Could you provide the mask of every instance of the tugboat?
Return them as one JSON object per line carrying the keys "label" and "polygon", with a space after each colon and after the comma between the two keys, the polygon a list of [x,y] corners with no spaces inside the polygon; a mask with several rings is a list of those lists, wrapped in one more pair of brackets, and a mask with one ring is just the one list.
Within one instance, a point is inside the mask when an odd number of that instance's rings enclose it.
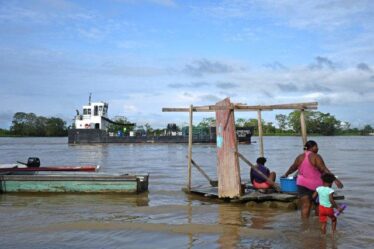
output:
{"label": "tugboat", "polygon": [[[114,124],[126,127],[131,127],[136,124],[129,123],[125,124],[116,122],[108,118],[108,103],[104,102],[91,102],[91,95],[90,93],[88,105],[84,105],[82,115],[77,109],[72,128],[68,130],[68,144],[75,144],[100,143],[188,143],[188,129],[182,129],[182,132],[178,132],[174,129],[169,129],[172,125],[169,124],[166,132],[162,135],[152,135],[144,133],[140,134],[133,132],[125,133],[121,130],[116,133],[107,131],[109,124]],[[207,133],[197,132],[193,134],[193,143],[216,143],[216,131],[215,127],[211,127]],[[239,143],[251,143],[251,137],[253,133],[253,127],[247,128],[237,127],[237,135]]]}

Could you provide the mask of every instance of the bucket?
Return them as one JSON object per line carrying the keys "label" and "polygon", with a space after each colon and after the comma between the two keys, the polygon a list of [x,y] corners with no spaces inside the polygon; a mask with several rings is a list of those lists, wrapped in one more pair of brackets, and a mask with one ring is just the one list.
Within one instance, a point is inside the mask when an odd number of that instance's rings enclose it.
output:
{"label": "bucket", "polygon": [[280,182],[281,190],[282,192],[295,193],[297,192],[296,177],[292,177],[294,178],[280,178]]}

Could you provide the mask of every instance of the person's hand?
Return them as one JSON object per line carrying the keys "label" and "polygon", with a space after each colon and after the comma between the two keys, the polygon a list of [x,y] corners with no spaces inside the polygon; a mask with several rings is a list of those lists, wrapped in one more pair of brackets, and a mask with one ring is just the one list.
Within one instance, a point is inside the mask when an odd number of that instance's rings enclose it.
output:
{"label": "person's hand", "polygon": [[345,187],[344,186],[340,180],[338,179],[336,179],[335,182],[336,186],[341,189],[341,188]]}
{"label": "person's hand", "polygon": [[341,213],[345,210],[344,209],[342,206],[340,206],[337,208],[340,214]]}

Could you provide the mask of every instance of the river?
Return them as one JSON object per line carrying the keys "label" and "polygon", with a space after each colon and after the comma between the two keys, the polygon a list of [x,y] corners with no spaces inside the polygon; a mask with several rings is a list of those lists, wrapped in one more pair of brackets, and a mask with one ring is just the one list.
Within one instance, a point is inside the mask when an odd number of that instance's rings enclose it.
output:
{"label": "river", "polygon": [[[187,167],[187,144],[121,144],[67,145],[67,138],[0,138],[0,163],[13,163],[17,161],[26,161],[29,156],[39,156],[42,165],[70,165],[99,164],[103,173],[150,173],[149,192],[141,195],[65,194],[0,194],[0,248],[137,248],[327,248],[374,248],[374,179],[374,137],[309,137],[319,144],[320,152],[329,168],[340,178],[345,186],[341,193],[347,198],[339,203],[347,203],[348,209],[338,218],[337,235],[332,239],[330,229],[327,236],[320,235],[318,217],[311,217],[308,225],[301,223],[299,211],[257,205],[233,204],[211,200],[185,194],[180,189],[186,185]],[[279,176],[285,172],[301,149],[301,139],[297,137],[264,137],[265,155],[268,159],[267,166],[276,171]],[[193,145],[193,159],[203,167],[212,178],[216,178],[216,151],[214,145]],[[239,151],[253,162],[259,153],[258,144],[254,143],[250,145],[239,145]],[[193,185],[207,182],[197,171],[193,170]],[[241,162],[242,181],[249,179],[249,168]],[[252,139],[257,142],[257,136]]]}

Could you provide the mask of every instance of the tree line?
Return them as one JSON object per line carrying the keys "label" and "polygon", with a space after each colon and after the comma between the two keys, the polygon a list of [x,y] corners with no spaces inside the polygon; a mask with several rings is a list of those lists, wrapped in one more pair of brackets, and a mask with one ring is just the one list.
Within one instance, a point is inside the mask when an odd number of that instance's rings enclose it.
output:
{"label": "tree line", "polygon": [[[68,128],[65,121],[57,117],[52,117],[48,118],[31,113],[18,112],[13,115],[12,125],[9,130],[4,129],[0,129],[0,136],[67,136],[67,132]],[[337,119],[329,113],[324,113],[317,111],[305,111],[305,118],[307,129],[307,133],[311,135],[324,135],[328,136],[339,135],[368,135],[374,132],[372,125],[366,125],[362,128],[352,128],[350,123],[341,121]],[[263,131],[264,135],[299,135],[301,130],[300,115],[300,111],[296,110],[287,115],[279,114],[275,116],[276,124],[262,120]],[[166,128],[160,129],[153,129],[149,123],[140,126],[132,125],[126,117],[115,119],[116,124],[111,124],[107,127],[109,132],[116,132],[121,131],[128,134],[130,131],[134,131],[139,135],[147,134],[158,135],[164,134],[170,131],[184,131],[186,127],[179,127],[174,124],[168,124]],[[215,118],[205,118],[200,122],[193,126],[195,132],[201,132],[209,134],[209,128],[215,125]],[[241,127],[249,127],[254,129],[254,135],[258,135],[258,119],[252,118],[248,119],[238,118],[236,121],[236,126]]]}
{"label": "tree line", "polygon": [[13,115],[12,125],[11,125],[9,130],[2,130],[0,134],[2,135],[21,136],[37,136],[41,137],[48,136],[67,136],[67,131],[66,122],[61,119],[57,117],[50,117],[50,118],[42,116],[38,116],[33,113],[18,112]]}

